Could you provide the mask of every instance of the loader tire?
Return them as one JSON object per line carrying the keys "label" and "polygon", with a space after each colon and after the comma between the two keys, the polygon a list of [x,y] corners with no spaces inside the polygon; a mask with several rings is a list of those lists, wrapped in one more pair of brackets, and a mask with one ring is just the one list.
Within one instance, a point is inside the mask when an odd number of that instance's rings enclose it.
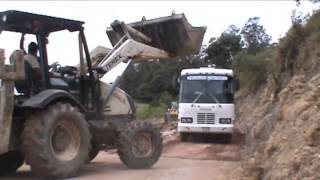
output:
{"label": "loader tire", "polygon": [[61,178],[74,177],[82,166],[85,164],[88,159],[89,152],[91,148],[91,136],[88,125],[83,116],[78,109],[66,103],[58,103],[51,105],[44,110],[29,117],[25,123],[22,135],[22,147],[26,163],[31,166],[31,170],[36,176],[48,178]]}
{"label": "loader tire", "polygon": [[23,165],[24,159],[22,153],[19,151],[10,151],[4,154],[0,155],[0,175],[7,174],[13,174],[17,169]]}
{"label": "loader tire", "polygon": [[87,161],[87,163],[91,162],[94,158],[95,160],[95,157],[99,154],[100,150],[100,148],[96,145],[98,144],[92,143],[91,144],[91,149],[89,153],[89,157]]}
{"label": "loader tire", "polygon": [[156,163],[161,155],[163,146],[162,141],[162,137],[159,129],[150,123],[146,121],[134,121],[127,124],[127,125],[122,132],[120,132],[118,143],[117,151],[120,158],[123,163],[128,167],[134,169],[150,168],[152,166]]}

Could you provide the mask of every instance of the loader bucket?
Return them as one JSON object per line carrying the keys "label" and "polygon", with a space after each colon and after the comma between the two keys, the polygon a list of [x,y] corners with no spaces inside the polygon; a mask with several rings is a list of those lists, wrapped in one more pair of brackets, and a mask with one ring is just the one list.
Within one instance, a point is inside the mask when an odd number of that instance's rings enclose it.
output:
{"label": "loader bucket", "polygon": [[[149,37],[151,41],[144,43],[150,46],[166,51],[170,57],[183,56],[197,54],[200,50],[202,43],[206,27],[194,27],[190,25],[186,18],[184,14],[175,15],[164,17],[148,20],[144,20],[137,22],[126,24],[127,26],[131,27]],[[107,34],[113,46],[120,40],[122,36],[112,28],[107,28]]]}

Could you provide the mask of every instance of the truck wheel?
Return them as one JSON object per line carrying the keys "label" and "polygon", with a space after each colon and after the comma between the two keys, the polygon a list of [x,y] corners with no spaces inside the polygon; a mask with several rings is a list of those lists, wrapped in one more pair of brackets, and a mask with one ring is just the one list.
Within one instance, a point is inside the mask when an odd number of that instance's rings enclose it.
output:
{"label": "truck wheel", "polygon": [[85,163],[88,159],[89,152],[91,148],[91,136],[88,125],[83,116],[78,109],[68,104],[58,103],[50,106],[44,110],[29,117],[25,123],[22,135],[22,144],[23,152],[25,157],[26,163],[30,165],[33,173],[37,176],[51,178],[61,178],[72,177],[76,175],[78,171]]}
{"label": "truck wheel", "polygon": [[232,134],[225,134],[224,137],[224,141],[227,145],[228,144],[232,143]]}
{"label": "truck wheel", "polygon": [[0,174],[10,174],[14,173],[17,169],[23,165],[24,159],[22,153],[18,151],[10,151],[4,154],[0,155]]}
{"label": "truck wheel", "polygon": [[134,121],[127,124],[123,131],[119,135],[117,151],[119,156],[121,160],[127,167],[135,169],[148,168],[155,164],[158,160],[162,152],[163,145],[162,142],[162,137],[160,131],[154,126],[150,123],[145,121]]}
{"label": "truck wheel", "polygon": [[182,142],[186,142],[188,139],[188,134],[184,133],[180,133],[180,139]]}

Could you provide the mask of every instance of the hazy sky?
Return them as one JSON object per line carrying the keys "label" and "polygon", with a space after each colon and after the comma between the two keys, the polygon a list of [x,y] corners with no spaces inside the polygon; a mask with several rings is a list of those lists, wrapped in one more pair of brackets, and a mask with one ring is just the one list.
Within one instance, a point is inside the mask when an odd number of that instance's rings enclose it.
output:
{"label": "hazy sky", "polygon": [[[261,23],[272,37],[274,41],[285,34],[291,24],[290,18],[292,14],[292,10],[296,9],[296,3],[292,0],[286,1],[21,1],[17,2],[13,1],[1,1],[0,11],[11,10],[19,10],[48,15],[61,17],[78,20],[85,21],[85,31],[90,50],[100,45],[111,47],[105,32],[106,28],[113,20],[117,19],[128,23],[138,21],[144,16],[148,19],[170,15],[174,9],[176,14],[180,13],[184,13],[189,21],[193,26],[207,26],[207,30],[203,43],[207,44],[210,38],[219,36],[230,24],[234,24],[241,28],[249,18],[255,16],[261,17]],[[65,65],[68,64],[74,64],[79,61],[78,55],[77,34],[66,32],[63,32],[49,35],[49,45],[48,50],[49,58],[49,62],[53,62],[58,61]],[[2,33],[0,37],[0,48],[5,48],[7,56],[14,49],[18,49],[20,36],[12,33]],[[303,1],[298,10],[305,12],[309,12],[316,7],[307,1]],[[26,45],[33,39],[31,38],[26,38]]]}

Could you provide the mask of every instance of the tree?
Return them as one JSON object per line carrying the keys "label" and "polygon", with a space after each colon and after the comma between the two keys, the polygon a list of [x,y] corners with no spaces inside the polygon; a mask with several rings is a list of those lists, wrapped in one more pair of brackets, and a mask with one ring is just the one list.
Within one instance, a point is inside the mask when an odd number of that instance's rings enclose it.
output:
{"label": "tree", "polygon": [[242,50],[241,37],[239,33],[239,28],[234,25],[230,25],[221,35],[221,36],[217,38],[213,38],[208,42],[210,43],[207,49],[207,57],[209,61],[209,62],[214,64],[218,67],[225,68],[231,68],[232,63],[234,55],[237,53]]}
{"label": "tree", "polygon": [[128,68],[120,82],[120,87],[136,99],[146,102],[158,102],[166,98],[164,96],[165,94],[169,94],[174,97],[178,95],[179,90],[176,83],[182,69],[189,68],[195,68],[200,66],[200,61],[201,57],[206,55],[201,53],[198,55],[190,56],[174,58],[174,59],[161,60],[158,62],[143,62],[136,64],[131,64]]}
{"label": "tree", "polygon": [[[320,2],[320,0],[308,0],[311,2],[315,4]],[[298,7],[301,3],[301,0],[295,0],[297,4]]]}
{"label": "tree", "polygon": [[259,24],[260,20],[260,17],[252,17],[254,18],[249,18],[249,19],[242,29],[241,32],[242,37],[245,48],[247,48],[248,53],[252,53],[254,54],[258,52],[260,50],[266,47],[270,44],[271,38],[266,32],[265,28],[261,25]]}

